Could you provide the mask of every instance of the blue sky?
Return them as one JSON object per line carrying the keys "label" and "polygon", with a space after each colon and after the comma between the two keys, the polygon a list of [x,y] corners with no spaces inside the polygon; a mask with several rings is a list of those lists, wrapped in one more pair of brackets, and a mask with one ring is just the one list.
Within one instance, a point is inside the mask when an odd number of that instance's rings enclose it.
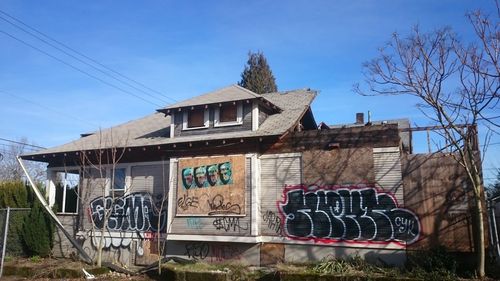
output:
{"label": "blue sky", "polygon": [[[362,82],[361,63],[375,57],[377,48],[385,43],[394,31],[406,35],[414,24],[419,24],[422,30],[429,31],[446,25],[452,27],[466,41],[472,39],[472,31],[465,18],[465,12],[477,9],[492,13],[495,7],[493,1],[431,1],[244,1],[20,1],[2,0],[0,4],[1,10],[107,66],[140,82],[172,99],[181,100],[238,82],[249,50],[264,52],[276,78],[279,89],[313,88],[321,92],[313,105],[316,120],[331,124],[354,122],[356,112],[372,112],[372,118],[378,120],[408,117],[412,123],[423,126],[430,124],[414,106],[416,100],[406,97],[361,97],[351,92],[352,84]],[[119,86],[158,105],[150,104],[91,78],[27,46],[0,32],[0,101],[0,138],[17,139],[24,136],[39,145],[50,147],[78,138],[80,133],[88,132],[125,122],[151,113],[166,102],[154,99],[124,85]],[[80,63],[0,20],[0,30],[18,38],[115,85],[119,83]],[[484,165],[485,170],[500,166],[500,145],[490,146]],[[486,170],[486,178],[494,178],[494,170]],[[497,136],[492,142],[500,142]]]}

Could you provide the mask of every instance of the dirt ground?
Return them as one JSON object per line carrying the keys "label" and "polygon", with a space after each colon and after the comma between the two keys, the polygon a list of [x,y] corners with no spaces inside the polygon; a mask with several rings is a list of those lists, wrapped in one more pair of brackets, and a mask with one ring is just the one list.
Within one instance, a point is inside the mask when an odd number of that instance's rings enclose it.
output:
{"label": "dirt ground", "polygon": [[[16,258],[5,262],[4,276],[0,279],[9,281],[16,280],[87,280],[84,278],[48,278],[44,276],[50,276],[50,273],[57,269],[72,269],[83,273],[82,269],[90,270],[93,267],[81,262],[64,259],[50,259]],[[145,275],[136,275],[132,276],[125,274],[111,271],[111,272],[100,275],[95,275],[95,280],[124,280],[147,281],[155,280]],[[31,269],[30,277],[14,276],[9,276],[7,266],[26,267]]]}

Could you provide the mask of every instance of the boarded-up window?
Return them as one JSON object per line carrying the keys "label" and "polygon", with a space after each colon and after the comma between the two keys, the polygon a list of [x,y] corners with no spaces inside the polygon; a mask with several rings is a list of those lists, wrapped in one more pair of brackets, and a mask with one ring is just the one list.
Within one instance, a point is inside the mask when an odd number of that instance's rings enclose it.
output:
{"label": "boarded-up window", "polygon": [[188,120],[187,124],[188,128],[204,127],[205,125],[204,115],[204,110],[198,110],[200,109],[196,110],[192,110],[188,112]]}
{"label": "boarded-up window", "polygon": [[225,104],[220,107],[219,115],[220,121],[221,122],[233,122],[237,121],[237,108],[236,104],[234,104],[228,103],[230,104]]}

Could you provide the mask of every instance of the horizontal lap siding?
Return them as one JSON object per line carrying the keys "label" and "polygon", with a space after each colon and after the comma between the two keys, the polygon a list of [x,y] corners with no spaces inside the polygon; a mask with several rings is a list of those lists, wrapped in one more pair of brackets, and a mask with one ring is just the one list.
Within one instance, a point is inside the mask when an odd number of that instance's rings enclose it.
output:
{"label": "horizontal lap siding", "polygon": [[276,236],[281,235],[281,230],[279,226],[281,220],[278,209],[278,201],[283,201],[283,190],[286,185],[298,185],[302,183],[301,168],[301,156],[283,157],[278,157],[281,155],[276,155],[276,157],[268,158],[264,156],[261,160],[261,231],[262,235]]}
{"label": "horizontal lap siding", "polygon": [[[251,180],[251,158],[245,158],[245,216],[198,216],[177,216],[176,211],[177,205],[173,206],[174,217],[172,223],[170,234],[177,234],[194,235],[198,234],[203,235],[210,235],[243,236],[251,236]],[[174,204],[177,204],[177,191],[178,185],[177,181],[178,167],[178,162],[172,171],[175,176],[174,187],[172,193]],[[219,229],[215,226],[221,226],[221,224],[227,226],[230,230]]]}
{"label": "horizontal lap siding", "polygon": [[387,148],[373,148],[373,155],[375,179],[376,183],[385,191],[389,191],[394,195],[397,201],[400,205],[404,205],[404,195],[402,183],[402,172],[401,167],[400,152],[398,147],[391,147]]}
{"label": "horizontal lap siding", "polygon": [[168,193],[168,175],[169,167],[167,163],[162,170],[162,165],[155,164],[157,165],[149,165],[131,166],[131,185],[129,189],[129,193],[140,192],[145,192],[150,193],[155,195],[162,195]]}

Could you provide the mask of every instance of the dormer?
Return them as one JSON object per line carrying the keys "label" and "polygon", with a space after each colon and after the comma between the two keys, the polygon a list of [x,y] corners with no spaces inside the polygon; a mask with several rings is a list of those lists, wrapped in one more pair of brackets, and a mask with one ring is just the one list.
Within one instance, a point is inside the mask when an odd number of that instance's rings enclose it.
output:
{"label": "dormer", "polygon": [[174,104],[158,111],[171,116],[170,138],[175,137],[230,132],[245,131],[256,131],[265,119],[270,115],[279,113],[283,110],[265,98],[265,95],[259,95],[237,85],[232,85],[227,87]]}

